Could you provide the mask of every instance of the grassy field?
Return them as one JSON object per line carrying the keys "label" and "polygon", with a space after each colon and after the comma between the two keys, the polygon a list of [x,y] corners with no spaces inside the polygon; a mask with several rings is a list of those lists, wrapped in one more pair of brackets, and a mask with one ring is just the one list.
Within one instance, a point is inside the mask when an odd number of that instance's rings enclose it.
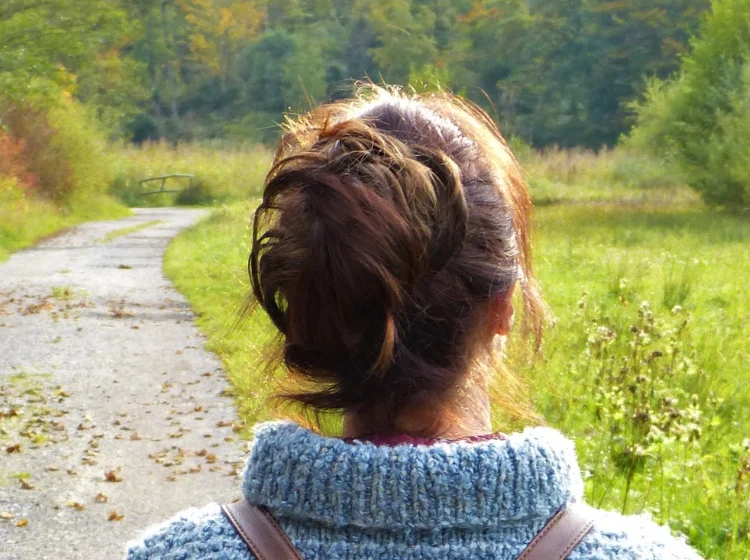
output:
{"label": "grassy field", "polygon": [[[121,146],[116,151],[116,163],[117,171],[110,187],[111,192],[131,206],[207,205],[247,199],[249,194],[258,189],[258,179],[270,165],[271,152],[263,147],[242,145],[226,147],[192,144],[175,146],[165,143],[152,143],[139,146]],[[145,192],[159,190],[159,181],[141,184],[141,180],[171,174],[188,174],[193,176],[192,181],[185,177],[167,179],[165,189],[180,191],[176,193],[141,195]]]}
{"label": "grassy field", "polygon": [[[546,422],[576,439],[589,500],[597,506],[632,513],[648,510],[657,519],[684,533],[707,557],[738,560],[750,557],[750,389],[743,380],[747,377],[750,301],[745,294],[745,280],[750,274],[750,221],[706,210],[678,184],[620,200],[611,195],[593,199],[579,191],[574,176],[555,187],[555,199],[571,203],[542,205],[536,212],[536,267],[554,318],[547,330],[542,354],[535,356],[523,350],[521,340],[511,345],[510,360],[514,371],[524,378],[536,409]],[[273,334],[265,318],[257,316],[238,326],[239,312],[249,291],[246,269],[252,204],[235,204],[217,209],[211,218],[179,236],[169,248],[164,269],[198,310],[200,327],[209,335],[209,347],[221,355],[233,384],[242,421],[249,425],[281,414],[268,401],[275,383],[259,371],[265,345]],[[527,166],[531,181],[545,178],[543,167]],[[617,189],[641,190],[619,183]],[[676,192],[678,203],[665,203]]]}
{"label": "grassy field", "polygon": [[130,214],[129,209],[108,196],[100,195],[91,197],[85,205],[78,205],[63,211],[58,205],[36,198],[11,196],[10,191],[3,192],[0,187],[0,262],[6,260],[12,252],[31,246],[40,239],[64,229],[88,221],[122,218]]}

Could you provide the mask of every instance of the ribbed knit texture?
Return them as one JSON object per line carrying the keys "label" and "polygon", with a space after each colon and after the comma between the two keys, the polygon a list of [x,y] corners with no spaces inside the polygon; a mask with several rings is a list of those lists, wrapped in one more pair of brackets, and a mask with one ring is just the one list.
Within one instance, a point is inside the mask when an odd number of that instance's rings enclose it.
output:
{"label": "ribbed knit texture", "polygon": [[[289,422],[259,424],[241,489],[249,502],[266,506],[306,560],[381,559],[515,559],[554,513],[567,503],[581,501],[583,486],[573,444],[556,431],[537,427],[502,439],[417,445],[376,446],[372,443],[325,438]],[[141,540],[130,544],[128,559],[206,560],[250,560],[254,558],[215,504],[205,508],[186,511],[164,525],[152,528]],[[694,560],[700,558],[692,549],[644,516],[627,517],[598,511],[596,528],[569,557],[573,560],[637,559]]]}

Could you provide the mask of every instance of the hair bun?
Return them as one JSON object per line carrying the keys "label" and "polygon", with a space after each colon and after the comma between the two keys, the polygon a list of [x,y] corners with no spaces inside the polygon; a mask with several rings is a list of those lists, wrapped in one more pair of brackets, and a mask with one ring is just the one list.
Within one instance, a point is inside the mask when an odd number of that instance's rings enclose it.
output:
{"label": "hair bun", "polygon": [[291,372],[315,383],[314,390],[301,389],[285,396],[320,410],[346,410],[371,415],[387,429],[393,416],[410,405],[431,406],[454,389],[459,379],[472,368],[478,340],[484,337],[491,308],[489,302],[512,289],[520,267],[530,274],[525,221],[530,201],[512,157],[501,175],[497,170],[497,153],[507,150],[495,128],[472,108],[438,99],[420,100],[384,94],[384,100],[343,102],[327,106],[290,123],[265,184],[263,199],[255,214],[249,267],[254,296],[282,334],[284,362]]}

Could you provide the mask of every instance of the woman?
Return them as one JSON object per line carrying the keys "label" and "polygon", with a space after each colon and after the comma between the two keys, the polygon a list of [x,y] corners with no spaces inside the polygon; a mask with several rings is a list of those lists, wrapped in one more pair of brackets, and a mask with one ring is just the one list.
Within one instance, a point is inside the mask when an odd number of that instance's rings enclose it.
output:
{"label": "woman", "polygon": [[[255,217],[249,269],[255,298],[280,332],[283,363],[299,384],[285,396],[315,411],[343,411],[343,437],[325,437],[290,422],[258,425],[242,488],[245,499],[269,512],[303,559],[517,559],[537,535],[546,533],[550,518],[582,502],[583,486],[573,444],[553,429],[535,427],[513,435],[491,434],[489,389],[498,342],[508,335],[512,327],[514,290],[523,302],[524,330],[540,337],[543,305],[532,275],[529,232],[530,198],[516,162],[492,121],[480,110],[449,95],[407,96],[374,88],[357,99],[325,106],[287,126]],[[184,513],[130,546],[128,559],[256,559],[218,504]],[[697,559],[695,551],[647,519],[587,510],[595,525],[574,547],[570,559]],[[519,405],[506,398],[505,411],[516,414]]]}

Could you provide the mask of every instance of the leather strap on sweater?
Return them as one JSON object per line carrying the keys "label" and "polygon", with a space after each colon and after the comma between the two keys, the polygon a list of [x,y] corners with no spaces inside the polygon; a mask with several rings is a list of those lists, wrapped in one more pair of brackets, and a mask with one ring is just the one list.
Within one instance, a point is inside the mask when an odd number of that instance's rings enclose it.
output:
{"label": "leather strap on sweater", "polygon": [[[258,560],[303,560],[292,543],[266,510],[243,499],[230,505],[222,506],[222,510],[238,533]],[[588,510],[576,504],[559,511],[536,536],[517,560],[564,560],[593,528],[594,521]]]}
{"label": "leather strap on sweater", "polygon": [[563,560],[570,554],[593,528],[594,521],[589,509],[577,504],[571,504],[565,509],[561,509],[545,526],[535,537],[519,557],[518,560]]}
{"label": "leather strap on sweater", "polygon": [[258,560],[303,560],[286,535],[266,510],[251,504],[244,499],[232,504],[222,506],[222,510],[238,533]]}

